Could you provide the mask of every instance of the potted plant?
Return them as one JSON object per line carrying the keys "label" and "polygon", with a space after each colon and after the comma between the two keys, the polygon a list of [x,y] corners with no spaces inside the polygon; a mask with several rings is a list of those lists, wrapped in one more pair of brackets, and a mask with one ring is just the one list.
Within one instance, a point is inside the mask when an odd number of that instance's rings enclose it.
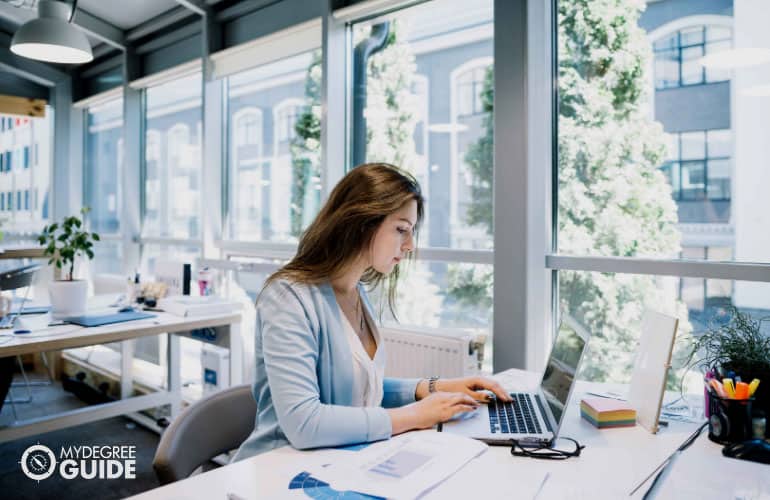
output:
{"label": "potted plant", "polygon": [[712,321],[708,329],[695,339],[688,356],[688,365],[697,366],[706,371],[714,368],[723,376],[732,371],[745,382],[749,382],[756,378],[762,381],[754,394],[755,408],[763,410],[766,416],[770,417],[770,335],[763,331],[762,324],[768,322],[765,327],[770,330],[770,318],[754,319],[748,314],[741,311],[731,304],[727,309],[727,315],[721,321]]}
{"label": "potted plant", "polygon": [[77,216],[66,217],[61,223],[53,223],[45,227],[38,238],[38,242],[44,246],[44,253],[49,259],[48,263],[53,265],[65,274],[48,285],[53,317],[62,317],[82,314],[86,311],[87,285],[86,280],[74,280],[74,267],[76,259],[80,256],[87,256],[89,260],[94,258],[93,247],[93,242],[100,239],[98,233],[85,231],[84,222],[85,216],[89,211],[89,207],[85,207],[80,210],[83,219]]}

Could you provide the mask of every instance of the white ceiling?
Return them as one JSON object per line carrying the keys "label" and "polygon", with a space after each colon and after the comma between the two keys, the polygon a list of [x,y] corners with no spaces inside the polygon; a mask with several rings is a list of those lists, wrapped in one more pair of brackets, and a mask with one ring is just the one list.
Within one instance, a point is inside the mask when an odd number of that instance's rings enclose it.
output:
{"label": "white ceiling", "polygon": [[159,15],[180,5],[174,0],[79,0],[77,7],[123,30],[133,28]]}

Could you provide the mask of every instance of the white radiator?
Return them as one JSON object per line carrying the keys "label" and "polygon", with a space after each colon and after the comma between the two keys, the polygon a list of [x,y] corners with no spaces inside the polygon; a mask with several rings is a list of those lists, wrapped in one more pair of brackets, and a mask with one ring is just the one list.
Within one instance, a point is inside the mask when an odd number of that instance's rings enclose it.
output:
{"label": "white radiator", "polygon": [[387,346],[387,363],[385,373],[387,377],[416,378],[426,378],[431,376],[450,377],[470,376],[478,374],[480,364],[483,359],[484,339],[464,331],[449,331],[442,329],[440,334],[423,330],[407,329],[399,328],[381,328],[381,334]]}

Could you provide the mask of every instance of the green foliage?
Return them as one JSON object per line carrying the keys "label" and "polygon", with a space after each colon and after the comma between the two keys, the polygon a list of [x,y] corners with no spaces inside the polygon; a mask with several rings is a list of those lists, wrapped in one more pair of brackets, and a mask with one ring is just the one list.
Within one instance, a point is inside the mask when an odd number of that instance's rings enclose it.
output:
{"label": "green foliage", "polygon": [[706,370],[715,367],[723,367],[726,371],[731,370],[745,379],[751,379],[765,373],[770,373],[770,337],[761,332],[761,324],[769,318],[754,320],[748,313],[743,313],[734,306],[729,306],[728,310],[729,318],[727,322],[712,322],[707,330],[698,336],[692,344],[687,360],[689,364],[696,365]]}
{"label": "green foliage", "polygon": [[66,217],[61,223],[53,223],[44,227],[38,239],[39,243],[44,246],[44,253],[49,259],[48,264],[53,264],[59,269],[69,266],[66,276],[67,281],[73,279],[75,259],[79,256],[86,256],[90,259],[94,258],[93,243],[100,240],[98,233],[85,231],[84,222],[85,216],[90,210],[87,206],[81,209],[82,218],[75,216]]}
{"label": "green foliage", "polygon": [[[312,194],[313,178],[320,179],[321,108],[320,97],[322,69],[322,59],[320,50],[314,52],[311,64],[308,68],[305,83],[306,106],[295,124],[295,135],[290,146],[292,160],[293,180],[290,210],[292,236],[299,237],[306,224],[306,206],[309,202],[308,197]],[[314,190],[316,199],[311,201],[317,206],[320,200],[320,191]]]}
{"label": "green foliage", "polygon": [[[470,145],[465,156],[465,161],[472,175],[473,180],[471,191],[473,203],[467,209],[465,222],[469,225],[481,225],[486,228],[487,234],[494,235],[493,209],[494,121],[494,80],[493,65],[486,68],[484,84],[481,92],[482,108],[485,114],[483,118],[483,135],[474,143]],[[479,270],[477,265],[453,264],[448,267],[448,285],[447,294],[462,305],[473,307],[479,306],[492,309],[492,290],[494,275],[491,270]]]}
{"label": "green foliage", "polygon": [[[680,236],[676,227],[677,210],[668,185],[658,166],[665,154],[662,126],[648,118],[645,72],[651,53],[646,34],[638,25],[638,18],[645,5],[644,0],[560,0],[558,4],[558,82],[559,86],[558,189],[559,203],[557,219],[559,251],[566,254],[617,256],[675,256],[680,249]],[[630,372],[631,355],[636,347],[638,327],[645,306],[684,318],[687,313],[683,304],[650,276],[562,271],[559,275],[560,307],[574,316],[592,332],[591,355],[584,364],[583,376],[589,379],[623,381]],[[483,224],[489,234],[493,234],[493,75],[491,67],[487,72],[481,96],[485,112],[484,133],[468,150],[465,160],[473,177],[472,203],[467,212],[467,224]],[[458,264],[449,269],[449,293],[459,302],[491,304],[493,273],[478,272]],[[689,330],[689,322],[680,320],[680,332]]]}
{"label": "green foliage", "polygon": [[481,93],[482,104],[484,113],[483,123],[484,133],[476,142],[469,147],[465,157],[465,161],[473,177],[473,183],[471,187],[471,191],[473,202],[468,209],[466,222],[470,225],[484,225],[488,234],[492,236],[494,231],[493,220],[493,174],[494,156],[493,127],[494,79],[493,66],[491,65],[486,69],[484,83]]}

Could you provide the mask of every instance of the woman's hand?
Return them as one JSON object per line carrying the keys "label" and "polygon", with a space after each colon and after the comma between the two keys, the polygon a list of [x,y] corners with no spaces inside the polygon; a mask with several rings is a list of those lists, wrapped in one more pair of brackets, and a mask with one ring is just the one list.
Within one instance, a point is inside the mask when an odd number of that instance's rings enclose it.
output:
{"label": "woman's hand", "polygon": [[479,404],[475,399],[468,395],[463,393],[436,392],[414,403],[399,408],[388,410],[391,417],[393,435],[414,429],[423,429],[432,427],[439,423],[447,421],[458,413],[472,411],[478,408]]}
{"label": "woman's hand", "polygon": [[[471,397],[476,401],[484,403],[489,400],[488,394],[484,390],[491,391],[499,399],[503,401],[511,401],[511,397],[502,387],[498,382],[484,377],[476,376],[478,377],[470,377],[447,379],[438,379],[436,382],[436,391],[462,393]],[[418,400],[428,396],[428,381],[424,380],[418,384],[416,394]]]}

